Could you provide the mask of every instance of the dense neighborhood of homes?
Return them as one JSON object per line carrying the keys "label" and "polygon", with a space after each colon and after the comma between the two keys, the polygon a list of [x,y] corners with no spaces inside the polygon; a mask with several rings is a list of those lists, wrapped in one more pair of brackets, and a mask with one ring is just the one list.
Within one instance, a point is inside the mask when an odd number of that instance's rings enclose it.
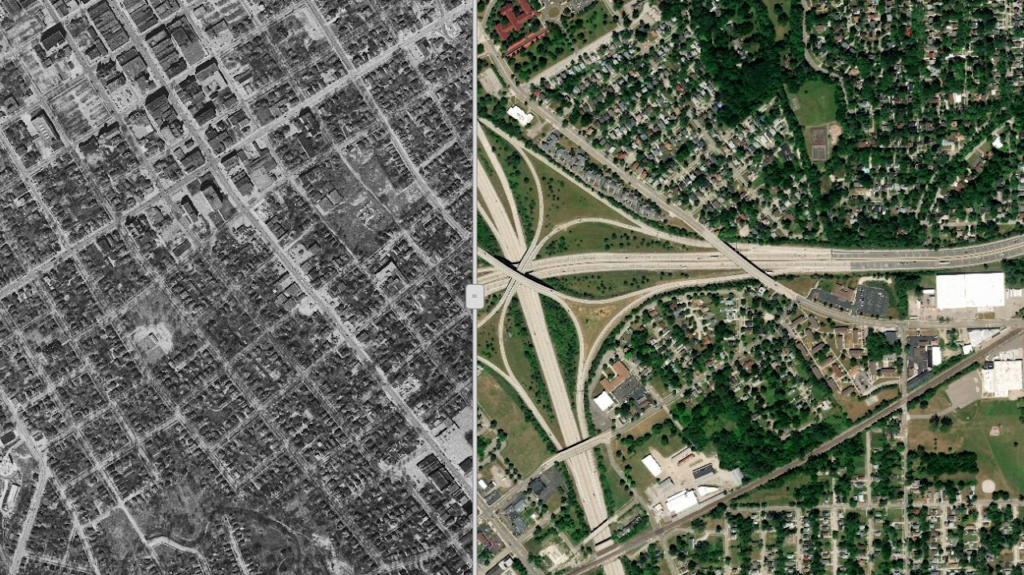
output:
{"label": "dense neighborhood of homes", "polygon": [[472,572],[472,320],[459,301],[471,274],[472,150],[472,6],[459,0],[382,2],[367,1],[1,0],[0,5],[0,513],[0,570],[5,573],[192,574],[424,572],[461,575]]}
{"label": "dense neighborhood of homes", "polygon": [[1024,6],[983,0],[942,2],[862,1],[479,0],[478,5],[478,276],[489,292],[478,322],[477,563],[489,575],[925,574],[1024,573],[1024,521],[1017,512],[1023,496],[1024,367],[1024,154],[1020,145],[1024,64]]}

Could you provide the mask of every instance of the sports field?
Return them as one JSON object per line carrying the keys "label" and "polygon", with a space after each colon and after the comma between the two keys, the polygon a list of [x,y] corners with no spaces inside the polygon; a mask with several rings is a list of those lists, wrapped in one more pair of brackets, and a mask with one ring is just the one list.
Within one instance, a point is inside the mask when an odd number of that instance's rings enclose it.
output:
{"label": "sports field", "polygon": [[[977,453],[979,470],[978,479],[979,484],[986,479],[994,480],[997,490],[1006,490],[1014,497],[1024,494],[1024,449],[1019,442],[1024,436],[1024,424],[1019,419],[1016,402],[1007,400],[981,400],[949,414],[953,421],[952,427],[946,432],[932,429],[927,419],[912,419],[910,430],[910,448],[914,449],[921,444],[929,451],[939,452],[972,451]],[[992,435],[993,428],[998,428],[998,435]]]}

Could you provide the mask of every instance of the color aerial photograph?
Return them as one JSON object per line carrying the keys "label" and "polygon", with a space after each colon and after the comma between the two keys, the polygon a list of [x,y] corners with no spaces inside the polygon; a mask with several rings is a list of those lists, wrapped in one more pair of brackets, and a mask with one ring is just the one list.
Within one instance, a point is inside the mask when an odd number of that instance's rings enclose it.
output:
{"label": "color aerial photograph", "polygon": [[486,291],[477,313],[476,570],[485,575],[931,575],[1024,573],[1024,153],[1024,4],[998,1],[802,0],[477,0],[476,63],[477,282]]}
{"label": "color aerial photograph", "polygon": [[0,0],[0,575],[473,575],[474,317],[462,302],[464,286],[473,281],[474,7],[468,0]]}

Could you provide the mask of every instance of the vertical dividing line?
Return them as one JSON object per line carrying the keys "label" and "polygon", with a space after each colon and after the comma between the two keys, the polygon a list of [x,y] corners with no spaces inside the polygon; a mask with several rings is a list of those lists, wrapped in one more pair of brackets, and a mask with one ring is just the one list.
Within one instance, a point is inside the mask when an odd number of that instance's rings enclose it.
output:
{"label": "vertical dividing line", "polygon": [[[478,96],[477,84],[478,74],[478,58],[477,54],[478,36],[478,15],[474,6],[471,22],[472,43],[468,47],[472,61],[472,76],[470,84],[472,104],[472,120],[470,128],[472,140],[472,182],[471,186],[472,200],[471,226],[472,234],[472,249],[469,255],[472,263],[472,283],[478,283],[478,260],[477,256],[478,232],[477,202],[478,140],[476,136]],[[473,462],[470,494],[472,498],[472,548],[471,565],[474,575],[478,575],[479,566],[477,560],[479,542],[476,535],[478,512],[477,484],[478,480],[477,472],[479,463],[477,446],[479,425],[477,420],[478,408],[478,377],[477,354],[478,338],[477,319],[480,311],[471,310],[472,346],[471,352],[472,364],[472,399],[473,421],[473,442],[471,446]],[[475,2],[479,7],[479,0],[464,0],[468,2]],[[487,301],[485,292],[483,301]]]}

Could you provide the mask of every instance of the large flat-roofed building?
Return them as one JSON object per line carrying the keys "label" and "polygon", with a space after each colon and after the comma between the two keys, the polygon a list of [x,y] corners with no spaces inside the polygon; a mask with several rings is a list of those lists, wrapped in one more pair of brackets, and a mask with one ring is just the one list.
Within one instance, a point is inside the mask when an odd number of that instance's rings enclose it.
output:
{"label": "large flat-roofed building", "polygon": [[692,490],[686,490],[669,497],[666,501],[666,508],[669,513],[673,515],[679,514],[698,506],[699,502],[696,493]]}
{"label": "large flat-roofed building", "polygon": [[1002,398],[1019,397],[1024,389],[1024,363],[1019,359],[1014,360],[998,360],[986,363],[982,372],[982,397],[991,398]]}
{"label": "large flat-roofed building", "polygon": [[641,460],[644,465],[651,474],[655,477],[659,477],[662,472],[662,468],[656,460],[653,455],[649,454]]}
{"label": "large flat-roofed building", "polygon": [[983,273],[944,275],[936,276],[936,305],[939,310],[974,308],[993,308],[1005,305],[1005,275],[1001,272]]}

